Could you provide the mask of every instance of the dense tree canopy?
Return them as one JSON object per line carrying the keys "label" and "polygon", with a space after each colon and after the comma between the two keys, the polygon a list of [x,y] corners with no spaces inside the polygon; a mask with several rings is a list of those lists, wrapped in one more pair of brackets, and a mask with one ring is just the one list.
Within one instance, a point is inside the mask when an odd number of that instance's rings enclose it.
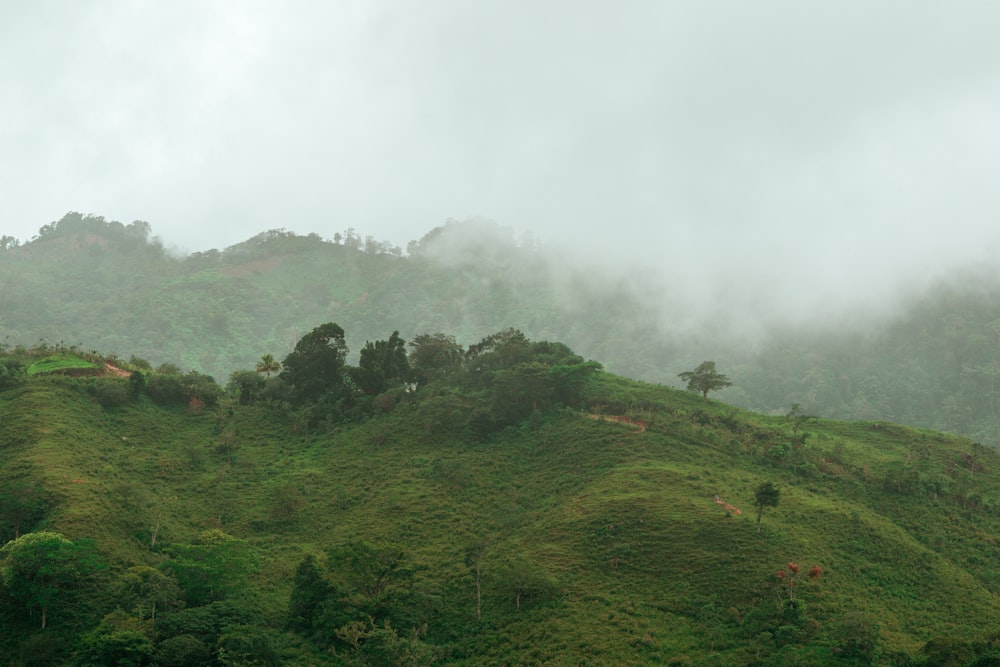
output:
{"label": "dense tree canopy", "polygon": [[409,361],[418,384],[425,384],[443,375],[459,370],[462,366],[464,355],[464,351],[453,336],[438,332],[433,334],[421,334],[414,337],[410,342]]}
{"label": "dense tree canopy", "polygon": [[26,613],[39,612],[41,628],[46,628],[50,611],[69,591],[75,587],[96,567],[98,562],[89,545],[75,543],[55,532],[36,532],[27,534],[9,542],[0,549],[0,569],[5,587],[12,598],[20,604]]}
{"label": "dense tree canopy", "polygon": [[339,395],[343,391],[344,383],[343,372],[348,351],[344,331],[341,327],[333,323],[326,323],[315,328],[299,340],[294,349],[284,360],[280,377],[291,385],[299,397],[306,400],[318,398],[325,394]]}
{"label": "dense tree canopy", "polygon": [[354,381],[362,392],[371,395],[382,393],[388,389],[390,385],[409,381],[410,369],[406,351],[406,342],[399,335],[398,331],[394,331],[388,340],[380,340],[366,343],[360,354],[359,366],[353,373]]}

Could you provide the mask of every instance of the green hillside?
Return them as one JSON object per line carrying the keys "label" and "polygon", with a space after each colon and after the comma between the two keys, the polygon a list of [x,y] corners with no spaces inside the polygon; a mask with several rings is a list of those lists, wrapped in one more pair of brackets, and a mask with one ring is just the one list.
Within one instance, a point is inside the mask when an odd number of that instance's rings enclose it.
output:
{"label": "green hillside", "polygon": [[609,371],[650,382],[677,384],[677,375],[707,358],[716,360],[735,385],[718,395],[726,402],[764,413],[783,414],[796,402],[810,413],[838,419],[877,419],[962,434],[992,446],[1000,441],[999,348],[1000,283],[992,266],[972,267],[853,324],[793,326],[770,321],[756,323],[768,333],[748,338],[743,329],[725,320],[725,303],[714,303],[722,319],[693,326],[684,283],[667,284],[633,266],[607,270],[555,249],[517,242],[511,230],[484,221],[449,221],[402,250],[349,230],[328,240],[273,229],[228,248],[179,256],[164,249],[147,222],[122,223],[72,213],[40,229],[37,238],[22,244],[7,238],[0,250],[0,346],[9,349],[46,342],[148,360],[154,367],[168,362],[225,380],[235,370],[252,368],[262,353],[283,354],[316,322],[337,321],[346,329],[351,350],[394,329],[406,339],[441,330],[466,345],[511,325],[538,339],[560,340],[587,357],[601,360]]}
{"label": "green hillside", "polygon": [[[308,376],[235,381],[225,395],[198,373],[145,371],[143,380],[24,373],[33,357],[7,353],[0,376],[0,537],[5,586],[0,650],[11,664],[169,664],[734,665],[885,664],[964,665],[993,651],[990,621],[1000,610],[996,537],[1000,531],[1000,455],[961,438],[879,422],[843,422],[753,414],[692,393],[632,381],[596,370],[560,344],[529,342],[505,331],[453,357],[447,339],[425,339],[409,353],[413,382],[383,371],[381,385],[364,374],[380,345],[308,398]],[[27,534],[58,533],[72,542],[72,553],[89,555],[47,603],[44,631],[37,599],[20,596],[13,549]],[[765,507],[758,532],[754,493],[769,481],[781,492],[777,507]],[[295,353],[314,353],[306,336]],[[290,354],[284,372],[299,372]],[[482,615],[477,614],[477,571]]]}

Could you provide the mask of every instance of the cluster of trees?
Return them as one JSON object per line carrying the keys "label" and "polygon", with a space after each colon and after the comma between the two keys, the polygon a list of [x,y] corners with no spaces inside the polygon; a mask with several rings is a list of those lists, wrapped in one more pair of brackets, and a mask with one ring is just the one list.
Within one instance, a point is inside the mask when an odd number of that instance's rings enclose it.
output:
{"label": "cluster of trees", "polygon": [[579,407],[586,378],[601,365],[585,361],[562,343],[533,342],[517,329],[508,329],[489,336],[465,350],[452,336],[440,333],[418,335],[408,343],[395,331],[386,339],[366,342],[360,352],[357,367],[347,364],[348,349],[343,328],[334,323],[324,323],[303,336],[280,364],[270,355],[263,355],[255,370],[237,371],[230,376],[229,389],[245,404],[265,399],[274,400],[296,407],[313,427],[323,420],[341,421],[388,409],[430,385],[438,391],[461,390],[477,407],[470,412],[470,424],[482,436],[519,421],[535,411],[560,406]]}
{"label": "cluster of trees", "polygon": [[125,381],[113,377],[87,384],[87,389],[101,406],[113,409],[143,397],[163,406],[185,406],[195,412],[216,407],[227,392],[241,405],[263,402],[296,413],[308,427],[355,420],[413,399],[419,390],[428,389],[423,393],[460,392],[470,404],[466,425],[483,438],[536,412],[556,407],[581,407],[586,378],[601,365],[584,359],[562,343],[529,340],[520,330],[510,328],[488,336],[465,349],[453,336],[442,333],[420,334],[407,343],[396,330],[386,339],[366,341],[359,354],[357,366],[348,363],[349,350],[344,329],[332,321],[317,326],[300,338],[288,355],[280,362],[271,354],[262,355],[254,368],[232,372],[225,390],[211,376],[195,371],[184,371],[169,362],[154,368],[146,360],[133,356],[127,362],[45,343],[30,349],[19,347],[7,353],[0,346],[0,388],[25,381],[29,366],[48,355],[73,353],[94,366],[98,375],[105,363],[129,369]]}
{"label": "cluster of trees", "polygon": [[[401,546],[383,542],[354,541],[329,550],[323,563],[313,555],[306,555],[297,568],[288,608],[287,627],[322,649],[365,664],[432,664],[442,657],[440,648],[428,636],[428,623],[439,611],[430,594],[419,587],[407,553]],[[494,564],[487,542],[480,542],[465,549],[465,564],[467,571],[458,585],[476,589],[475,623],[482,620],[484,589],[491,603],[516,613],[524,606],[539,604],[554,599],[557,588],[554,582],[523,559]],[[471,615],[462,619],[464,626],[473,622]]]}
{"label": "cluster of trees", "polygon": [[[7,542],[0,550],[0,596],[3,600],[0,624],[6,633],[33,634],[41,629],[46,648],[37,654],[23,656],[11,664],[63,664],[73,654],[72,665],[279,665],[275,633],[259,626],[260,612],[245,587],[245,577],[255,566],[254,554],[247,544],[218,530],[207,530],[192,544],[174,544],[163,549],[161,563],[156,567],[139,564],[113,574],[89,540],[70,540],[56,532],[32,532]],[[101,618],[99,609],[114,609]],[[30,642],[26,649],[38,648]]]}
{"label": "cluster of trees", "polygon": [[[289,643],[261,623],[261,611],[244,582],[256,566],[255,554],[248,544],[219,530],[205,530],[193,544],[171,544],[160,550],[163,558],[157,566],[135,565],[113,574],[88,539],[72,541],[56,532],[32,532],[7,542],[0,550],[0,597],[4,602],[0,627],[29,634],[45,630],[53,647],[51,656],[36,656],[39,664],[55,664],[68,653],[75,653],[74,665],[278,665],[280,649]],[[295,571],[284,628],[306,640],[322,653],[339,655],[344,664],[431,664],[442,657],[441,629],[429,636],[428,622],[440,621],[441,610],[433,594],[417,585],[416,570],[405,549],[398,544],[357,540],[329,549],[321,560],[307,554]],[[492,564],[485,543],[467,548],[466,573],[455,585],[476,589],[475,622],[482,620],[483,587],[491,604],[514,614],[526,606],[555,600],[556,584],[525,561]],[[464,622],[473,623],[471,608]],[[98,609],[114,609],[102,616]]]}

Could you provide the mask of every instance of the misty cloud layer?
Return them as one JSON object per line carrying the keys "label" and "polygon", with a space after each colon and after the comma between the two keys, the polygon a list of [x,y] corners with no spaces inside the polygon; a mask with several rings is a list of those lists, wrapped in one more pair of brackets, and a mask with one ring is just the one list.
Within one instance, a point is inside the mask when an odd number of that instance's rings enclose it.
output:
{"label": "misty cloud layer", "polygon": [[5,195],[0,202],[0,232],[26,239],[71,209],[121,220],[147,219],[166,244],[192,251],[234,244],[266,229],[281,227],[328,237],[349,227],[403,246],[449,218],[479,215],[533,234],[548,246],[567,246],[577,258],[655,270],[662,277],[648,286],[651,305],[667,294],[685,294],[691,312],[727,311],[838,314],[847,303],[875,307],[885,298],[997,251],[1000,203],[993,180],[1000,171],[1000,47],[994,38],[1000,6],[986,1],[940,4],[787,1],[698,3],[494,2],[210,2],[65,4],[51,0],[10,8],[0,28],[0,153]]}

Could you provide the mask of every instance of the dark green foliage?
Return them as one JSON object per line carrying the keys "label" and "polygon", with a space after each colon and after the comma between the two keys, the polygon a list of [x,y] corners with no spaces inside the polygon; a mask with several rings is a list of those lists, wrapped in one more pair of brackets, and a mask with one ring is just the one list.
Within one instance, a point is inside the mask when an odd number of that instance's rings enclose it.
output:
{"label": "dark green foliage", "polygon": [[100,564],[89,543],[74,543],[57,533],[49,532],[27,533],[0,548],[0,571],[6,591],[19,606],[22,615],[37,615],[42,630],[48,625],[49,612],[59,606],[71,591],[79,587]]}
{"label": "dark green foliage", "polygon": [[380,610],[386,600],[395,593],[407,587],[413,575],[413,571],[406,558],[404,550],[396,545],[363,541],[356,541],[330,551],[330,568],[347,590],[358,594],[363,597],[373,613]]}
{"label": "dark green foliage", "polygon": [[529,341],[520,330],[509,329],[487,337],[478,344],[470,347],[466,362],[466,372],[457,377],[461,386],[474,390],[487,391],[490,398],[488,411],[475,411],[470,418],[470,429],[481,439],[493,431],[519,422],[537,410],[544,411],[556,406],[578,406],[581,401],[586,379],[601,366],[594,362],[585,362],[564,345],[557,343]]}
{"label": "dark green foliage", "polygon": [[416,335],[410,342],[409,362],[412,368],[416,380],[420,385],[424,385],[441,377],[457,371],[462,367],[463,359],[465,354],[463,348],[458,344],[453,336],[440,333]]}
{"label": "dark green foliage", "polygon": [[520,363],[513,368],[495,371],[492,375],[492,414],[497,423],[504,425],[513,424],[525,418],[537,409],[545,409],[550,407],[555,397],[554,383],[550,375],[548,367],[541,363]]}
{"label": "dark green foliage", "polygon": [[231,395],[236,396],[240,405],[249,405],[259,399],[265,386],[265,379],[256,371],[241,370],[231,373],[227,387],[227,392]]}
{"label": "dark green foliage", "polygon": [[[261,616],[261,610],[255,606],[238,599],[229,599],[221,601],[216,601],[206,605],[182,609],[165,614],[157,621],[156,628],[158,636],[163,640],[181,636],[194,638],[206,646],[215,646],[224,628],[232,626],[250,625]],[[191,644],[190,640],[185,640],[185,644]]]}
{"label": "dark green foliage", "polygon": [[763,483],[756,488],[754,495],[754,504],[757,511],[757,532],[760,532],[761,518],[765,508],[770,507],[777,507],[780,497],[780,491],[772,482],[768,481]]}
{"label": "dark green foliage", "polygon": [[210,664],[212,650],[205,642],[190,634],[181,634],[166,639],[158,643],[152,659],[152,664],[158,667],[199,667]]}
{"label": "dark green foliage", "polygon": [[49,502],[47,496],[43,490],[30,484],[17,484],[11,483],[0,487],[0,541],[5,542],[19,538],[22,533],[29,532],[43,519],[46,514]]}
{"label": "dark green foliage", "polygon": [[177,609],[183,606],[182,592],[174,578],[153,567],[142,565],[138,565],[130,568],[122,574],[119,584],[117,600],[120,606],[128,611],[141,621],[146,619],[155,624],[157,614]]}
{"label": "dark green foliage", "polygon": [[406,382],[411,375],[405,347],[406,343],[399,335],[398,331],[394,331],[388,340],[379,340],[374,342],[366,342],[360,353],[359,366],[352,370],[352,376],[357,387],[365,394],[372,395],[383,393],[392,385]]}
{"label": "dark green foliage", "polygon": [[296,570],[291,595],[289,600],[288,619],[287,624],[290,629],[307,634],[311,633],[315,629],[324,605],[334,592],[332,586],[323,578],[314,556],[306,555]]}
{"label": "dark green foliage", "polygon": [[344,380],[344,371],[345,361],[348,350],[343,329],[334,323],[326,323],[315,328],[299,340],[294,349],[284,360],[281,378],[293,387],[297,397],[301,401],[317,400],[324,395],[336,399],[344,396],[347,386]]}
{"label": "dark green foliage", "polygon": [[146,377],[140,370],[135,370],[129,376],[127,382],[128,393],[134,397],[138,396],[146,391]]}
{"label": "dark green foliage", "polygon": [[277,667],[281,664],[275,645],[274,632],[251,625],[232,625],[224,628],[217,645],[217,658],[218,664],[224,667],[242,667],[246,665],[251,665],[263,667]]}
{"label": "dark green foliage", "polygon": [[19,364],[15,359],[0,359],[0,390],[16,386],[25,378],[24,367]]}
{"label": "dark green foliage", "polygon": [[338,635],[342,642],[348,645],[348,649],[340,653],[349,660],[348,664],[369,665],[427,665],[436,664],[441,651],[425,641],[426,628],[413,628],[408,632],[400,633],[389,620],[378,623],[371,619],[356,621],[346,625],[339,630]]}
{"label": "dark green foliage", "polygon": [[161,405],[188,405],[192,398],[196,398],[204,402],[206,406],[214,406],[223,392],[212,377],[195,371],[190,371],[184,374],[176,373],[162,373],[158,372],[146,378],[146,392],[152,400]]}
{"label": "dark green foliage", "polygon": [[96,401],[104,408],[109,409],[121,407],[127,404],[130,398],[136,394],[129,391],[133,389],[132,384],[116,379],[109,379],[107,380],[100,380],[91,385],[91,390]]}
{"label": "dark green foliage", "polygon": [[877,650],[880,644],[879,635],[879,625],[874,619],[868,618],[857,612],[848,611],[832,632],[842,657],[855,659],[868,664],[877,657]]}
{"label": "dark green foliage", "polygon": [[164,550],[172,557],[160,566],[174,577],[184,592],[185,599],[190,606],[199,606],[223,598],[242,587],[246,575],[255,567],[255,559],[252,550],[244,541],[236,539],[218,530],[209,530],[202,533],[198,544],[174,544]]}
{"label": "dark green foliage", "polygon": [[125,667],[139,667],[148,663],[153,651],[153,644],[149,634],[149,627],[137,619],[118,610],[107,615],[95,629],[83,635],[78,648],[77,663],[82,667],[103,667],[110,665]]}
{"label": "dark green foliage", "polygon": [[517,559],[507,563],[498,570],[495,577],[495,585],[498,591],[519,611],[525,604],[537,604],[554,598],[558,586],[536,566],[523,559]]}
{"label": "dark green foliage", "polygon": [[15,643],[16,648],[3,657],[10,659],[9,667],[64,667],[71,662],[71,658],[74,647],[71,643],[71,637],[48,631],[43,633],[32,634],[25,636]]}
{"label": "dark green foliage", "polygon": [[531,355],[531,345],[524,333],[517,329],[509,328],[483,338],[478,344],[469,346],[467,353],[467,365],[470,371],[478,375],[493,371],[511,368],[516,365],[528,361]]}

